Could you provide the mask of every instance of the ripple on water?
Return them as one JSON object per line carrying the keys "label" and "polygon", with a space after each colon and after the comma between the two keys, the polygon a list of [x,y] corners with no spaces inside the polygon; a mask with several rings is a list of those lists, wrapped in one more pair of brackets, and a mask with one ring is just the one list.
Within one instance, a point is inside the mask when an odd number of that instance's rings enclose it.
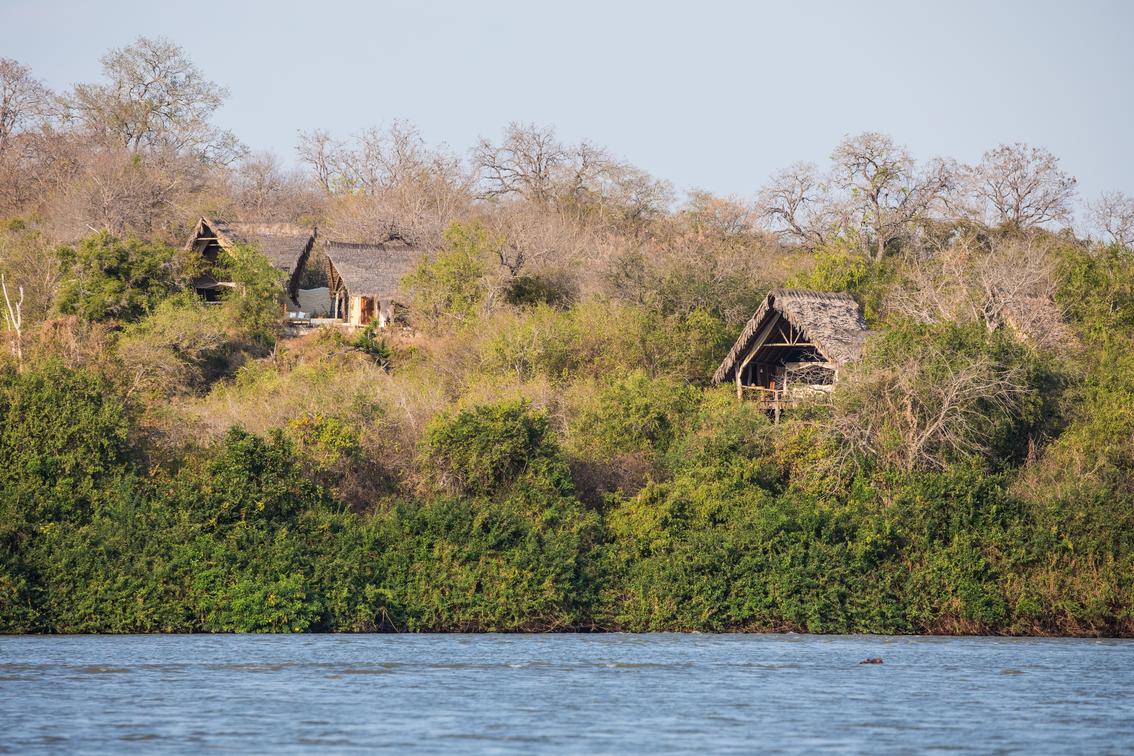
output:
{"label": "ripple on water", "polygon": [[145,742],[154,741],[162,739],[161,735],[154,733],[127,733],[119,736],[118,740],[129,742]]}
{"label": "ripple on water", "polygon": [[95,675],[106,674],[128,674],[132,672],[130,668],[121,667],[92,665],[86,665],[72,668],[76,672],[83,674]]}
{"label": "ripple on water", "polygon": [[[58,751],[81,747],[94,751],[278,750],[315,752],[366,749],[523,753],[532,751],[613,752],[782,750],[911,751],[928,748],[995,748],[1016,751],[1134,752],[1134,643],[1000,641],[976,638],[930,639],[855,637],[663,635],[532,636],[100,637],[0,638],[0,751]],[[884,655],[886,666],[857,666],[860,659]]]}

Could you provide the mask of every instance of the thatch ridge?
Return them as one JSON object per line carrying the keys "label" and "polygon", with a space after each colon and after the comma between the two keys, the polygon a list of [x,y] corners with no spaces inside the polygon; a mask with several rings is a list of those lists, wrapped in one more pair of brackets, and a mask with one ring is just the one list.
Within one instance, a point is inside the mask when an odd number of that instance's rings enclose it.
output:
{"label": "thatch ridge", "polygon": [[294,275],[313,245],[317,234],[316,227],[290,223],[231,221],[203,217],[198,223],[189,242],[190,247],[206,226],[213,231],[222,247],[232,247],[240,244],[253,246],[269,260],[273,266],[287,273],[289,277]]}
{"label": "thatch ridge", "polygon": [[384,300],[396,299],[401,293],[401,280],[427,255],[427,250],[399,239],[393,239],[380,243],[358,243],[328,240],[324,245],[323,250],[335,271],[342,280],[350,296],[366,296]]}
{"label": "thatch ridge", "polygon": [[780,314],[805,336],[827,360],[837,365],[855,361],[861,357],[867,329],[858,304],[849,293],[841,292],[836,293],[797,289],[773,289],[768,295],[744,328],[727,356],[713,375],[712,382],[718,384],[733,378],[732,372],[749,349],[771,315]]}

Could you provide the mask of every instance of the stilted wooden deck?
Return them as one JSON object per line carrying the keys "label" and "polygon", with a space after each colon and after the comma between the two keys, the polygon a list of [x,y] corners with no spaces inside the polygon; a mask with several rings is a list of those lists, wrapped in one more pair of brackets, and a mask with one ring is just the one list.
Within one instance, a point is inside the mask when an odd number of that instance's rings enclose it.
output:
{"label": "stilted wooden deck", "polygon": [[778,422],[782,410],[790,409],[796,406],[798,400],[789,395],[785,390],[755,386],[740,385],[739,398],[755,401],[760,407],[771,415],[774,422]]}

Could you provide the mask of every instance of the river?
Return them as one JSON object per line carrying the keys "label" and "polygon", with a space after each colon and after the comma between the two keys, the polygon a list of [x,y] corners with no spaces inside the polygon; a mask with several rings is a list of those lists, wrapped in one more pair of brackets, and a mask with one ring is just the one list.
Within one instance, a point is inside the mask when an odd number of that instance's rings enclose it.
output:
{"label": "river", "polygon": [[[1010,752],[1134,753],[1134,642],[1101,640],[769,635],[564,635],[89,636],[0,637],[0,752],[50,752],[346,751],[355,750],[480,753],[778,752],[903,752],[932,749]],[[876,656],[883,664],[859,664]]]}

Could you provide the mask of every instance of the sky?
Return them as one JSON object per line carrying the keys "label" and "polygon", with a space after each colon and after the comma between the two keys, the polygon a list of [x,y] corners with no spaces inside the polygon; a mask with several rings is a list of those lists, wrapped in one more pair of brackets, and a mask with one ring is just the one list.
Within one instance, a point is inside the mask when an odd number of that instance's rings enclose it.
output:
{"label": "sky", "polygon": [[292,164],[298,132],[322,127],[339,137],[401,119],[417,124],[426,139],[464,153],[482,136],[496,139],[512,120],[554,127],[563,141],[588,140],[685,190],[696,189],[750,197],[771,174],[799,160],[823,163],[843,136],[870,130],[886,132],[920,159],[942,156],[975,163],[983,151],[1001,143],[1024,142],[1049,148],[1079,181],[1081,195],[1089,200],[1105,190],[1134,191],[1134,3],[1122,0],[877,2],[717,2],[710,0],[632,2],[580,0],[552,3],[307,0],[165,2],[157,0],[0,0],[0,56],[16,58],[57,91],[100,78],[99,58],[109,49],[127,45],[140,35],[168,37],[185,48],[208,77],[227,87],[231,96],[215,119],[255,150],[270,149]]}

